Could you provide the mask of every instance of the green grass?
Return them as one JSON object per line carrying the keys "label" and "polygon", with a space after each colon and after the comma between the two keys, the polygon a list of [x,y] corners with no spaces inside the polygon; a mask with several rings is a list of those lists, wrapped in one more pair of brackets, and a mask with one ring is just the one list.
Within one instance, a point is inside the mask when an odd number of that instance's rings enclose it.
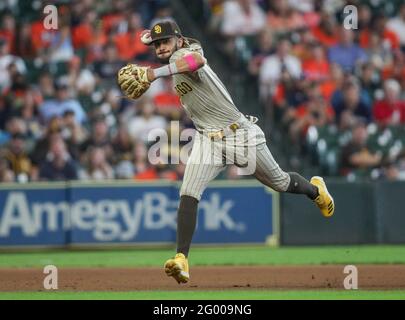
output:
{"label": "green grass", "polygon": [[[191,265],[281,265],[336,264],[405,264],[405,246],[358,246],[336,247],[292,247],[272,248],[264,246],[250,246],[246,247],[228,247],[192,248],[190,256]],[[50,264],[60,267],[127,267],[160,266],[168,258],[173,255],[174,250],[168,249],[119,249],[114,250],[64,251],[21,252],[17,253],[0,253],[0,268],[13,267],[21,268],[32,267],[39,267]]]}
{"label": "green grass", "polygon": [[[359,246],[333,247],[329,246],[319,247],[292,247],[272,248],[264,246],[245,246],[243,247],[194,247],[191,252],[190,259],[192,265],[309,265],[332,264],[386,264],[405,263],[405,246]],[[148,291],[126,292],[38,292],[0,292],[0,300],[31,299],[59,299],[63,300],[70,299],[135,299],[160,300],[171,299],[185,300],[189,299],[206,300],[236,300],[241,299],[270,300],[315,299],[319,300],[328,299],[336,300],[341,299],[349,300],[356,299],[405,299],[405,291],[369,291],[360,289],[351,291],[337,290],[320,290],[316,291],[308,290],[297,291],[279,290],[260,290],[200,291]],[[14,267],[18,268],[39,267],[50,264],[54,264],[58,267],[126,267],[159,266],[169,257],[173,255],[173,249],[141,249],[90,250],[53,250],[32,252],[0,253],[0,268]]]}
{"label": "green grass", "polygon": [[374,299],[383,300],[405,300],[405,291],[365,291],[359,290],[343,291],[327,291],[323,290],[315,291],[276,291],[258,290],[256,291],[178,291],[174,292],[164,291],[112,292],[20,292],[0,293],[0,300],[65,300],[101,300],[105,299],[112,300],[116,299],[123,300],[141,299],[152,300],[244,300],[252,299],[257,300],[308,300],[312,299],[319,300],[370,300]]}

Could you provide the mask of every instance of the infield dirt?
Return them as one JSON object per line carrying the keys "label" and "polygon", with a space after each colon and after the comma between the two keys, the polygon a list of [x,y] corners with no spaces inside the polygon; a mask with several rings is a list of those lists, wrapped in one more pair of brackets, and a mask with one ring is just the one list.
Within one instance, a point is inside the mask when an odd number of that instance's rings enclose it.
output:
{"label": "infield dirt", "polygon": [[[58,273],[58,289],[64,291],[126,291],[149,290],[206,290],[293,289],[343,289],[343,280],[348,275],[343,273],[344,265],[321,265],[311,266],[227,266],[205,267],[201,266],[191,267],[191,281],[185,285],[178,285],[173,279],[166,276],[163,269],[155,267],[141,268],[59,268]],[[359,289],[405,289],[405,265],[358,265],[358,283]],[[43,281],[46,276],[41,268],[33,268],[29,269],[0,269],[0,291],[46,291],[43,286]]]}

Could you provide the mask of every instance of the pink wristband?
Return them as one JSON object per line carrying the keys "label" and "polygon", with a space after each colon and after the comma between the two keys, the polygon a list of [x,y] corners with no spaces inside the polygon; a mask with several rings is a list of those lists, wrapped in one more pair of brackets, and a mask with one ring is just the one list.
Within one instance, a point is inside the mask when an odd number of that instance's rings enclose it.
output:
{"label": "pink wristband", "polygon": [[188,54],[183,57],[188,65],[190,69],[191,73],[192,72],[196,71],[199,67],[196,61],[196,60],[192,54]]}

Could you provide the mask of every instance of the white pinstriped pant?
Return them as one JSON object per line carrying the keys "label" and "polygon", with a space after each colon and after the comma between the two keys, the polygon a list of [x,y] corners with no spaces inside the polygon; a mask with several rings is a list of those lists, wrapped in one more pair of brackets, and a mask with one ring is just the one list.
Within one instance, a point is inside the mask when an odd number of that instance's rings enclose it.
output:
{"label": "white pinstriped pant", "polygon": [[182,185],[180,191],[180,196],[185,195],[191,196],[200,200],[203,193],[209,182],[213,180],[216,176],[230,164],[234,164],[239,167],[244,166],[244,174],[250,174],[264,184],[277,191],[282,192],[286,191],[290,182],[290,178],[289,174],[283,171],[275,160],[266,144],[264,133],[258,125],[246,120],[234,134],[227,136],[224,140],[214,141],[197,131],[194,140],[193,147],[189,158],[186,167]]}

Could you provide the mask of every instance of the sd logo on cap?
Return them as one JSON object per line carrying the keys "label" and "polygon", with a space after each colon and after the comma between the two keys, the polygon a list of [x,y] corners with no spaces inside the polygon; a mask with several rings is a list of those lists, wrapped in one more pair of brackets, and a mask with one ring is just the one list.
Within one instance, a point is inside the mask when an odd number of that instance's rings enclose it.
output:
{"label": "sd logo on cap", "polygon": [[160,25],[156,25],[154,28],[154,32],[157,34],[160,34],[162,30]]}
{"label": "sd logo on cap", "polygon": [[149,44],[151,44],[155,41],[166,39],[173,37],[181,37],[182,35],[180,29],[176,23],[172,21],[161,21],[153,26],[151,30],[151,38],[152,42]]}

